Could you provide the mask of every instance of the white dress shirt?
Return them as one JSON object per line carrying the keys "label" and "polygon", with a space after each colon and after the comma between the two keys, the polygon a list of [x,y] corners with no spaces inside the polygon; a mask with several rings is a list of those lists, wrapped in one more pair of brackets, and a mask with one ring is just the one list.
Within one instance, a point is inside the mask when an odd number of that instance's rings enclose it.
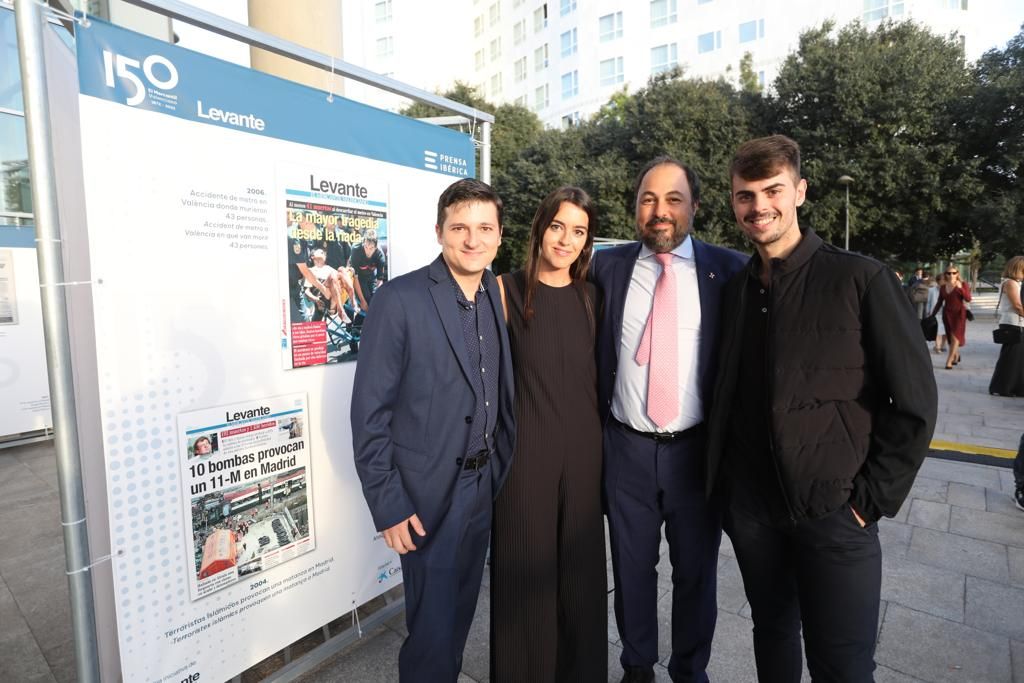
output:
{"label": "white dress shirt", "polygon": [[612,415],[622,423],[639,431],[652,432],[675,432],[685,430],[702,422],[704,414],[700,390],[699,348],[701,329],[701,314],[696,266],[692,240],[688,237],[673,250],[672,266],[677,284],[678,366],[679,416],[661,429],[649,417],[646,410],[649,365],[640,365],[634,360],[653,305],[655,285],[662,271],[653,252],[643,244],[634,268],[625,303],[616,377],[611,408]]}

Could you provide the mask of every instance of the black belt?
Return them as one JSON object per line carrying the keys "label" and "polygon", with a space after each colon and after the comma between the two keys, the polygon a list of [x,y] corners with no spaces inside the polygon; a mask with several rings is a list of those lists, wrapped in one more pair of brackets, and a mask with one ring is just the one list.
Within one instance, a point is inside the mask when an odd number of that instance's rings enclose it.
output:
{"label": "black belt", "polygon": [[487,450],[482,450],[474,454],[463,458],[457,458],[457,464],[461,465],[463,470],[474,471],[478,470],[485,466],[488,462],[490,457],[490,452]]}
{"label": "black belt", "polygon": [[632,433],[652,440],[658,443],[668,443],[676,441],[682,438],[692,436],[704,429],[704,423],[699,423],[685,430],[676,432],[650,432],[638,430],[620,421],[613,417],[609,418],[627,431]]}

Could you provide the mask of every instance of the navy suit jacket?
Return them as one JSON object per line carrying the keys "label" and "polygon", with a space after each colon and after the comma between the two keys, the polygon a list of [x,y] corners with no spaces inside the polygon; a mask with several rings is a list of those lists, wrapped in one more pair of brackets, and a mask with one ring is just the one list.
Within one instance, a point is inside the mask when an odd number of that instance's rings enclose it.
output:
{"label": "navy suit jacket", "polygon": [[[591,278],[601,288],[603,296],[603,309],[597,337],[598,395],[602,423],[609,417],[616,377],[625,303],[634,267],[642,246],[639,241],[596,251],[591,268]],[[706,411],[710,406],[717,364],[721,293],[729,279],[746,264],[748,257],[732,250],[707,244],[692,237],[701,310],[700,365],[701,370],[700,389]]]}
{"label": "navy suit jacket", "polygon": [[[387,282],[375,294],[362,331],[351,405],[355,465],[376,528],[382,531],[417,513],[429,538],[451,505],[451,496],[465,456],[477,398],[469,378],[471,372],[480,372],[468,357],[451,278],[441,255],[432,264]],[[513,379],[509,343],[496,278],[486,270],[482,280],[495,317],[501,348],[498,413],[490,465],[493,492],[496,496],[508,470],[514,448]]]}

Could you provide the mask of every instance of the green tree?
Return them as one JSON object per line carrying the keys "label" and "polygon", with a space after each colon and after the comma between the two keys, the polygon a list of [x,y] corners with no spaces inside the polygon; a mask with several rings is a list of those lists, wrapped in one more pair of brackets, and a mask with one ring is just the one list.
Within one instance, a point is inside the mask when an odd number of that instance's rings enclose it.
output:
{"label": "green tree", "polygon": [[978,176],[984,190],[979,197],[962,203],[962,213],[965,232],[974,237],[979,245],[983,263],[998,254],[1007,257],[1024,253],[1024,135],[1024,26],[1021,31],[1002,49],[986,52],[973,67],[971,93],[962,106],[964,123],[961,127],[961,156],[977,160]]}
{"label": "green tree", "polygon": [[715,243],[742,246],[741,237],[736,229],[729,199],[731,189],[728,168],[732,153],[738,144],[752,135],[750,111],[734,87],[723,79],[713,81],[687,79],[678,68],[652,77],[645,87],[621,105],[622,121],[606,120],[591,137],[590,157],[619,154],[624,180],[616,185],[619,189],[615,208],[609,207],[610,216],[614,222],[606,232],[610,237],[634,237],[634,180],[641,167],[654,157],[665,154],[676,157],[693,167],[702,181],[701,204],[694,224],[702,238]]}
{"label": "green tree", "polygon": [[884,259],[926,260],[938,252],[948,252],[970,245],[970,236],[961,223],[958,205],[977,196],[979,189],[972,161],[959,155],[957,103],[969,93],[970,80],[960,46],[955,37],[940,37],[909,21],[898,23],[885,22],[872,32],[856,22],[834,32],[831,22],[801,34],[798,51],[786,59],[775,83],[773,130],[791,136],[801,144],[809,189],[802,215],[825,239],[842,245],[844,192],[836,179],[845,174],[855,178],[850,194],[851,248]]}
{"label": "green tree", "polygon": [[[495,112],[495,106],[487,101],[476,88],[462,81],[456,81],[452,87],[439,95],[446,98],[491,114]],[[435,106],[415,101],[399,113],[412,118],[425,118],[451,115],[451,113]]]}
{"label": "green tree", "polygon": [[[527,191],[531,193],[525,201],[516,194],[523,182],[528,182],[533,175],[532,170],[524,166],[513,171],[523,151],[535,145],[544,133],[542,124],[533,112],[519,105],[504,104],[496,107],[479,95],[473,87],[457,81],[452,88],[444,92],[442,96],[495,115],[491,138],[491,184],[502,198],[505,205],[503,243],[494,265],[495,271],[500,273],[514,268],[521,264],[533,211],[543,194],[534,194],[538,189],[530,185]],[[444,111],[431,105],[415,103],[400,112],[409,117],[422,118],[446,115]],[[471,125],[461,128],[479,140],[479,131]],[[481,161],[477,149],[477,165]],[[523,179],[517,176],[524,172]]]}
{"label": "green tree", "polygon": [[759,93],[762,89],[757,76],[753,69],[753,57],[752,52],[745,52],[739,63],[739,84],[742,91],[749,93]]}

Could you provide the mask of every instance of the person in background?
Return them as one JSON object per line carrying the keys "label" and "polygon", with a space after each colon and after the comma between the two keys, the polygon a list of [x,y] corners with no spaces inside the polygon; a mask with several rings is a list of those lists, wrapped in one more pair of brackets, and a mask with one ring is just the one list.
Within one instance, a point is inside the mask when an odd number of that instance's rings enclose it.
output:
{"label": "person in background", "polygon": [[[996,311],[1000,328],[1007,328],[1011,331],[1017,333],[1018,339],[1024,332],[1024,305],[1021,298],[1022,282],[1024,278],[1024,256],[1015,256],[1007,261],[1003,271],[999,298]],[[991,395],[1024,397],[1024,339],[1016,343],[1003,344],[988,388]]]}
{"label": "person in background", "polygon": [[923,320],[930,309],[926,306],[932,286],[930,275],[922,275],[914,280],[906,289],[908,297],[915,309],[918,319]]}
{"label": "person in background", "polygon": [[938,301],[932,311],[932,315],[936,314],[941,306],[943,313],[942,317],[946,339],[949,345],[949,354],[945,365],[945,369],[951,369],[961,361],[960,348],[966,345],[967,303],[971,302],[971,294],[969,285],[960,279],[958,268],[952,264],[945,271],[946,281],[939,290]]}
{"label": "person in background", "polygon": [[1019,444],[1018,451],[1014,460],[1013,469],[1015,483],[1014,502],[1017,508],[1024,511],[1024,433],[1022,433]]}
{"label": "person in background", "polygon": [[[933,285],[929,288],[928,299],[926,305],[926,311],[933,311],[939,300],[939,293],[945,281],[945,274],[940,272],[933,279]],[[936,335],[933,349],[934,353],[939,354],[944,352],[946,344],[946,335],[939,331]],[[934,313],[929,313],[929,315],[934,315]]]}
{"label": "person in background", "polygon": [[591,198],[578,187],[562,187],[549,194],[536,210],[530,232],[525,269],[501,276],[498,281],[503,291],[515,377],[517,447],[510,473],[495,503],[490,570],[491,624],[491,683],[584,683],[607,680],[607,570],[601,494],[602,450],[594,347],[597,306],[596,286],[586,281],[596,228],[596,212]]}
{"label": "person in background", "polygon": [[924,279],[925,276],[922,268],[916,268],[911,276],[907,281],[906,286],[908,290],[911,288],[917,283]]}

